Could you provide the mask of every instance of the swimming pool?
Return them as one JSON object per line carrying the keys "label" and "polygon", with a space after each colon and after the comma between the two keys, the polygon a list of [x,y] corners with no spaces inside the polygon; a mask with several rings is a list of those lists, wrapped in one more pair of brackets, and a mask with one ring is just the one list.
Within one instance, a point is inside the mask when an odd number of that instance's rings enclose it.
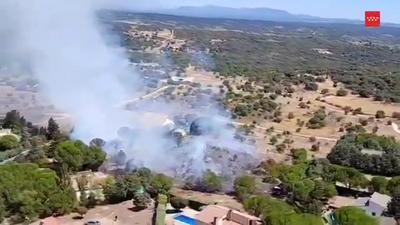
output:
{"label": "swimming pool", "polygon": [[195,219],[192,218],[185,215],[179,215],[175,217],[174,218],[174,219],[187,224],[192,225],[196,225],[196,223]]}

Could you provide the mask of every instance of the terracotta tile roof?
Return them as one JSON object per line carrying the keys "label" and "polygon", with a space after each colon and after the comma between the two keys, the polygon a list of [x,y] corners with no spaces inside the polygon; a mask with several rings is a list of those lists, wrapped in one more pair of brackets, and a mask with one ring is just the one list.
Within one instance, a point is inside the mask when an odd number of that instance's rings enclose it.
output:
{"label": "terracotta tile roof", "polygon": [[214,218],[214,217],[221,218],[227,215],[228,212],[229,211],[224,208],[216,205],[209,205],[203,209],[200,213],[195,216],[195,219],[204,223],[210,224],[213,222]]}
{"label": "terracotta tile roof", "polygon": [[257,217],[253,216],[246,213],[240,212],[223,206],[217,205],[209,205],[203,209],[200,213],[196,215],[195,219],[200,222],[204,224],[213,224],[214,219],[215,217],[219,219],[220,220],[219,224],[222,225],[246,225],[250,223],[250,221],[256,221],[261,220]]}

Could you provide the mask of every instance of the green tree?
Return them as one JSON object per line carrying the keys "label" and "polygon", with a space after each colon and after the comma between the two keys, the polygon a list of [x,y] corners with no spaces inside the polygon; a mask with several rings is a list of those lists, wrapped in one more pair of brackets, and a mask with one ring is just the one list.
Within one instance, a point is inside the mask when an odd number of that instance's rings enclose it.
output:
{"label": "green tree", "polygon": [[63,164],[67,166],[69,170],[76,171],[80,169],[84,161],[84,156],[82,150],[78,148],[75,144],[77,144],[73,141],[64,141],[56,148],[55,153],[55,159],[56,159],[58,163]]}
{"label": "green tree", "polygon": [[217,192],[221,190],[222,188],[222,181],[223,183],[222,177],[219,176],[213,172],[209,170],[204,173],[202,178],[197,182],[196,188],[200,189],[201,191],[213,193],[211,192]]}
{"label": "green tree", "polygon": [[234,190],[236,195],[239,199],[243,200],[248,197],[254,194],[255,194],[256,188],[256,180],[254,176],[244,175],[246,176],[242,176],[235,179],[234,184]]}
{"label": "green tree", "polygon": [[250,108],[247,105],[243,104],[239,104],[234,108],[234,113],[235,111],[236,115],[241,116],[246,116],[250,114],[251,112]]}
{"label": "green tree", "polygon": [[48,122],[48,124],[46,132],[46,136],[47,140],[56,140],[61,134],[59,127],[59,126],[55,120],[51,117]]}
{"label": "green tree", "polygon": [[173,186],[173,180],[172,178],[160,173],[158,173],[151,177],[150,185],[153,190],[158,194],[162,194],[167,195],[170,190]]}
{"label": "green tree", "polygon": [[133,202],[134,206],[140,208],[140,209],[144,209],[148,207],[151,202],[151,199],[149,195],[145,192],[146,193],[136,194],[135,194],[133,198]]}
{"label": "green tree", "polygon": [[1,137],[0,138],[0,151],[4,151],[14,149],[18,147],[18,142],[19,142],[17,138],[13,135],[5,135]]}
{"label": "green tree", "polygon": [[12,215],[16,216],[22,220],[35,218],[39,216],[49,216],[53,214],[57,214],[61,215],[69,212],[74,208],[76,201],[75,193],[70,194],[64,190],[67,190],[59,185],[59,179],[54,171],[47,169],[39,168],[37,164],[23,163],[10,163],[0,166],[1,181],[0,184],[0,196],[8,196],[3,199],[4,205],[7,209],[7,215]]}
{"label": "green tree", "polygon": [[310,200],[311,194],[313,191],[315,187],[315,182],[310,179],[305,179],[295,183],[293,186],[293,193],[294,199],[295,199],[301,202],[306,202]]}
{"label": "green tree", "polygon": [[305,203],[307,204],[303,204],[302,211],[304,213],[312,214],[317,216],[321,216],[323,205],[323,203],[317,200],[310,200],[312,201]]}
{"label": "green tree", "polygon": [[265,222],[266,224],[275,225],[289,225],[287,224],[294,225],[322,225],[324,224],[321,217],[310,214],[303,214],[293,213],[283,214],[279,213],[275,213],[270,215],[265,218]]}
{"label": "green tree", "polygon": [[57,139],[55,140],[50,142],[48,146],[47,144],[44,148],[45,153],[46,151],[46,156],[50,158],[54,158],[55,156],[55,152],[58,146],[65,141],[71,140],[69,136],[63,135],[62,135]]}
{"label": "green tree", "polygon": [[389,180],[382,176],[376,176],[371,179],[370,184],[375,192],[379,192],[380,193],[385,194],[387,193],[388,181]]}
{"label": "green tree", "polygon": [[101,165],[102,165],[106,158],[107,154],[99,147],[95,146],[91,146],[89,147],[85,145],[84,147],[83,154],[84,159],[83,162],[83,166],[85,169],[89,169],[93,171],[97,171]]}
{"label": "green tree", "polygon": [[326,182],[322,180],[314,180],[314,188],[310,194],[311,195],[313,199],[319,200],[323,200],[331,198],[337,195],[338,195],[335,185],[332,183]]}
{"label": "green tree", "polygon": [[387,210],[388,214],[392,216],[398,221],[400,220],[400,186],[399,186],[393,191],[393,195],[391,200],[388,204],[387,206]]}
{"label": "green tree", "polygon": [[293,158],[296,162],[300,162],[306,160],[307,158],[307,150],[303,148],[299,149],[291,149],[291,153]]}
{"label": "green tree", "polygon": [[173,197],[175,198],[171,198],[170,201],[171,206],[175,209],[180,210],[188,206],[189,203],[187,199],[180,198],[176,197]]}
{"label": "green tree", "polygon": [[393,196],[395,192],[395,191],[398,186],[400,186],[400,176],[396,176],[394,177],[393,177],[389,180],[388,181],[387,188],[388,192],[392,194]]}
{"label": "green tree", "polygon": [[289,213],[294,212],[293,208],[285,202],[281,200],[273,198],[269,196],[259,195],[261,196],[252,196],[246,199],[243,204],[246,211],[257,216],[263,215],[265,217],[276,213],[285,214]]}
{"label": "green tree", "polygon": [[346,206],[338,209],[339,210],[335,210],[334,214],[338,222],[338,224],[343,225],[378,225],[378,223],[377,219],[366,214],[361,208],[350,206]]}
{"label": "green tree", "polygon": [[380,119],[381,118],[385,118],[385,112],[382,110],[377,110],[375,116],[375,118]]}
{"label": "green tree", "polygon": [[268,206],[269,200],[267,196],[252,196],[244,200],[244,204],[243,204],[246,211],[256,216],[260,216],[267,208]]}
{"label": "green tree", "polygon": [[143,189],[141,176],[140,178],[136,173],[130,173],[114,178],[111,177],[107,179],[105,184],[103,187],[103,192],[105,196],[105,197],[109,203],[117,203],[128,200],[133,198],[138,189]]}
{"label": "green tree", "polygon": [[0,223],[2,223],[6,215],[6,207],[4,198],[0,198]]}
{"label": "green tree", "polygon": [[69,214],[74,209],[77,204],[76,194],[74,189],[71,187],[61,187],[61,190],[51,195],[47,202],[48,206],[52,208],[52,212],[56,215],[62,215]]}
{"label": "green tree", "polygon": [[47,158],[46,157],[44,150],[41,148],[34,148],[25,155],[21,155],[16,158],[15,161],[18,162],[25,162],[34,163],[38,163]]}
{"label": "green tree", "polygon": [[15,110],[10,110],[12,111],[7,112],[5,118],[3,119],[3,123],[2,127],[5,129],[15,129],[20,127],[21,116],[20,115],[19,111]]}

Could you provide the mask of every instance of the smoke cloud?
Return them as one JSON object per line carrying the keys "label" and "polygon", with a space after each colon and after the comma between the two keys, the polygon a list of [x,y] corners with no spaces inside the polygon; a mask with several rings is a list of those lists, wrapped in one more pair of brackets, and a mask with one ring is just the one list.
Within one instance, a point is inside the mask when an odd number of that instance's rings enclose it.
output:
{"label": "smoke cloud", "polygon": [[[0,5],[0,50],[7,55],[7,59],[16,62],[28,64],[31,71],[40,84],[41,94],[46,95],[55,107],[68,113],[72,118],[74,125],[73,137],[88,142],[94,138],[103,138],[107,143],[104,149],[113,155],[121,148],[135,166],[145,166],[157,171],[183,175],[187,174],[198,175],[208,169],[229,175],[239,173],[245,167],[234,161],[239,157],[255,156],[253,147],[235,139],[235,129],[229,128],[220,122],[228,120],[223,116],[219,116],[225,109],[201,110],[186,108],[177,103],[146,101],[138,102],[134,114],[115,105],[126,100],[140,97],[139,91],[143,88],[141,75],[131,67],[123,49],[108,45],[110,39],[100,25],[95,14],[104,2],[88,0],[81,1],[75,0],[64,1],[44,0],[27,1],[17,0],[1,0]],[[186,114],[195,111],[212,119],[209,126],[218,130],[216,133],[185,138],[179,146],[159,127],[143,128],[143,124],[152,121],[144,121],[140,114],[150,110],[157,113],[168,113],[172,115],[179,113]],[[118,133],[121,127],[130,127],[129,133],[122,138]],[[216,101],[208,96],[197,100],[209,104]],[[246,163],[252,162],[245,158]]]}

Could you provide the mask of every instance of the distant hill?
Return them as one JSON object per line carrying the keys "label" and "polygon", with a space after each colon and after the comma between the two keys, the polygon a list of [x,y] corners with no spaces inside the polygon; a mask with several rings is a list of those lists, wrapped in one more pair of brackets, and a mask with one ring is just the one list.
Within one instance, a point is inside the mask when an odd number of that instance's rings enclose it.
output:
{"label": "distant hill", "polygon": [[[144,12],[173,15],[181,16],[212,18],[241,19],[256,20],[276,21],[283,22],[305,22],[328,23],[337,23],[360,24],[364,24],[364,21],[359,20],[355,20],[335,18],[322,18],[308,15],[296,14],[292,14],[284,10],[280,10],[269,8],[234,8],[209,5],[205,6],[196,7],[192,6],[185,6],[172,9],[165,9],[151,10],[141,11]],[[385,23],[384,25],[392,25],[398,26],[397,24],[393,24]]]}
{"label": "distant hill", "polygon": [[185,6],[172,9],[161,9],[150,11],[146,10],[146,12],[158,13],[182,16],[184,16],[214,18],[240,19],[257,20],[279,21],[286,22],[331,22],[335,21],[336,22],[359,23],[363,23],[363,21],[357,21],[345,19],[327,19],[306,15],[301,15],[292,14],[286,11],[268,8],[234,8],[224,7],[218,6],[208,5],[206,6],[197,7],[191,6]]}

